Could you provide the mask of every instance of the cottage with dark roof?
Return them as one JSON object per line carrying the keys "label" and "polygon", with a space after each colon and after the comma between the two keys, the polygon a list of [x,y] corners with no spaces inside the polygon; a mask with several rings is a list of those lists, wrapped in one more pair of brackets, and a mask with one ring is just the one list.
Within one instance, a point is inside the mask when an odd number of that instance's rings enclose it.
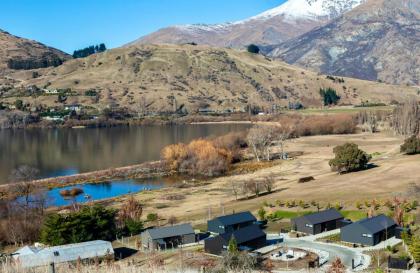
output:
{"label": "cottage with dark roof", "polygon": [[228,250],[229,243],[232,238],[234,238],[240,251],[250,251],[266,246],[266,236],[265,232],[261,229],[259,225],[251,225],[232,232],[224,233],[215,237],[210,238],[204,241],[204,245],[205,251],[215,255],[219,255]]}
{"label": "cottage with dark roof", "polygon": [[295,218],[291,220],[292,228],[294,230],[302,233],[315,235],[320,233],[337,229],[341,227],[341,223],[344,219],[340,212],[335,209],[326,210],[319,212],[310,214]]}
{"label": "cottage with dark roof", "polygon": [[212,233],[218,234],[229,233],[237,230],[254,224],[258,220],[249,212],[243,212],[219,217],[212,220],[208,221],[208,231]]}
{"label": "cottage with dark roof", "polygon": [[145,231],[141,234],[141,241],[143,249],[154,250],[161,250],[178,247],[180,245],[195,243],[196,241],[196,236],[194,230],[190,224],[183,224],[179,225],[164,227],[149,229]]}
{"label": "cottage with dark roof", "polygon": [[341,228],[341,240],[345,242],[361,245],[372,246],[376,245],[383,241],[395,236],[395,232],[397,227],[398,227],[394,220],[384,215],[379,215],[379,216],[364,219]]}

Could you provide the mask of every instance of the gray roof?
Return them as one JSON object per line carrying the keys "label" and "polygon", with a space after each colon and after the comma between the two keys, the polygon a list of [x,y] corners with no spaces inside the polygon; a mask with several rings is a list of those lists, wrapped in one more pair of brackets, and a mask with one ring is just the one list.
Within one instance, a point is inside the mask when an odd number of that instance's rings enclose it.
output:
{"label": "gray roof", "polygon": [[114,251],[111,243],[110,242],[98,240],[99,241],[95,241],[51,247],[38,247],[26,246],[20,249],[15,252],[14,259],[19,262],[21,266],[25,268],[42,266],[50,264],[51,262],[58,263],[64,263],[78,260],[79,258],[83,260],[88,259],[92,259],[96,257],[103,257],[107,255],[113,255]]}
{"label": "gray roof", "polygon": [[301,218],[305,218],[308,222],[314,225],[318,224],[332,221],[344,218],[340,212],[339,212],[335,209],[330,209],[302,216]]}
{"label": "gray roof", "polygon": [[378,215],[378,216],[370,218],[366,218],[364,219],[354,223],[355,224],[360,225],[373,234],[374,234],[397,225],[395,221],[392,219],[384,215]]}
{"label": "gray roof", "polygon": [[252,222],[257,220],[248,210],[247,212],[243,212],[229,215],[218,217],[213,220],[215,220],[219,221],[222,225],[226,226],[238,224],[248,222]]}
{"label": "gray roof", "polygon": [[224,240],[227,244],[229,242],[232,236],[235,238],[237,244],[242,244],[255,239],[259,238],[263,236],[266,236],[265,232],[257,225],[251,225],[246,227],[245,227],[235,231],[234,232],[226,233],[220,235]]}
{"label": "gray roof", "polygon": [[146,232],[148,232],[153,240],[171,237],[186,235],[195,233],[191,225],[192,224],[183,224],[181,225],[169,226],[165,227],[155,228],[147,230]]}

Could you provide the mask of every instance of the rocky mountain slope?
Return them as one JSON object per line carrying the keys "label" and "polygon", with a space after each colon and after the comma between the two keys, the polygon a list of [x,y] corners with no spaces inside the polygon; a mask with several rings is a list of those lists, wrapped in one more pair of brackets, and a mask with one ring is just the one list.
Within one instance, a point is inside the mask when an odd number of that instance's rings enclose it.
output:
{"label": "rocky mountain slope", "polygon": [[31,69],[52,66],[56,66],[71,58],[71,56],[61,51],[44,45],[38,42],[18,37],[10,34],[0,29],[0,70],[11,69]]}
{"label": "rocky mountain slope", "polygon": [[[209,109],[217,111],[242,111],[248,106],[260,106],[270,109],[274,106],[287,106],[291,103],[300,103],[307,106],[321,106],[320,88],[334,87],[342,98],[340,104],[359,104],[364,101],[389,103],[394,100],[401,101],[408,95],[416,95],[418,91],[414,88],[395,86],[346,78],[333,78],[300,69],[279,61],[274,61],[263,56],[237,50],[187,45],[143,45],[110,50],[81,59],[70,60],[58,67],[37,70],[39,77],[34,79],[31,71],[17,71],[9,76],[17,80],[21,86],[36,86],[52,90],[57,88],[64,89],[69,88],[76,93],[69,97],[66,103],[78,103],[100,109],[110,106],[126,107],[134,111],[149,111],[154,112],[182,110],[191,113],[201,109]],[[55,94],[36,98],[37,102],[48,105],[60,105]],[[95,90],[99,95],[92,97],[86,95],[87,90]],[[32,98],[23,98],[24,102],[31,102]],[[14,103],[15,98],[4,99]]]}
{"label": "rocky mountain slope", "polygon": [[395,84],[419,85],[420,79],[420,0],[369,0],[366,3],[347,13],[343,16],[322,27],[313,30],[297,38],[272,48],[269,56],[282,59],[289,63],[324,73],[370,80],[377,80]]}
{"label": "rocky mountain slope", "polygon": [[167,43],[172,44],[195,43],[221,47],[226,47],[241,48],[252,43],[260,45],[268,45],[277,44],[290,39],[307,32],[315,27],[319,26],[349,10],[360,4],[363,0],[290,0],[280,6],[248,19],[236,22],[213,25],[198,24],[194,25],[185,25],[168,27],[134,41],[129,45],[142,44],[162,44]]}

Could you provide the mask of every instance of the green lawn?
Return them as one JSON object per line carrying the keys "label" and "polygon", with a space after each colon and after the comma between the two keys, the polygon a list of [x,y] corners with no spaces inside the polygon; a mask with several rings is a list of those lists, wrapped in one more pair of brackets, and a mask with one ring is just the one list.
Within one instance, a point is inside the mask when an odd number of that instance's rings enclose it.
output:
{"label": "green lawn", "polygon": [[367,217],[366,212],[357,210],[354,210],[350,211],[341,211],[341,214],[347,219],[349,219],[353,221],[357,221]]}
{"label": "green lawn", "polygon": [[298,212],[294,211],[287,211],[279,210],[274,212],[269,216],[274,219],[289,219],[313,213],[313,211],[302,211]]}
{"label": "green lawn", "polygon": [[[270,214],[269,218],[274,219],[290,219],[301,216],[309,214],[314,213],[314,211],[294,211],[278,210]],[[345,218],[350,219],[353,221],[357,221],[366,218],[366,212],[357,210],[352,210],[350,211],[340,211]]]}

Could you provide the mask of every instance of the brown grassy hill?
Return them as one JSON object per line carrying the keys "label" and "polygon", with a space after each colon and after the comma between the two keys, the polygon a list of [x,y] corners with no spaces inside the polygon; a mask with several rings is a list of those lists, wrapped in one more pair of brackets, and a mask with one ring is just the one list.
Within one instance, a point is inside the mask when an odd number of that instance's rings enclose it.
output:
{"label": "brown grassy hill", "polygon": [[61,51],[44,45],[38,42],[18,37],[10,34],[0,29],[0,71],[7,68],[18,69],[31,69],[52,66],[56,66],[71,58],[71,56]]}
{"label": "brown grassy hill", "polygon": [[[71,60],[58,67],[38,70],[39,78],[32,79],[32,71],[20,71],[9,75],[20,80],[23,86],[36,85],[41,88],[45,86],[49,89],[62,88],[70,88],[80,95],[68,100],[99,108],[109,106],[127,107],[133,110],[164,111],[184,109],[191,113],[200,108],[209,108],[215,110],[243,110],[248,105],[256,105],[270,108],[274,105],[286,106],[291,102],[299,102],[306,106],[321,106],[321,99],[319,93],[320,88],[332,87],[342,96],[341,104],[359,104],[364,101],[389,103],[394,100],[401,101],[409,95],[417,95],[417,90],[413,88],[389,85],[347,78],[342,82],[277,61],[242,51],[187,45],[182,46],[174,45],[143,45],[143,46],[114,49],[82,59]],[[41,96],[36,101],[48,104],[55,104],[58,96]],[[99,96],[95,98],[84,96],[86,90],[97,90]]]}

